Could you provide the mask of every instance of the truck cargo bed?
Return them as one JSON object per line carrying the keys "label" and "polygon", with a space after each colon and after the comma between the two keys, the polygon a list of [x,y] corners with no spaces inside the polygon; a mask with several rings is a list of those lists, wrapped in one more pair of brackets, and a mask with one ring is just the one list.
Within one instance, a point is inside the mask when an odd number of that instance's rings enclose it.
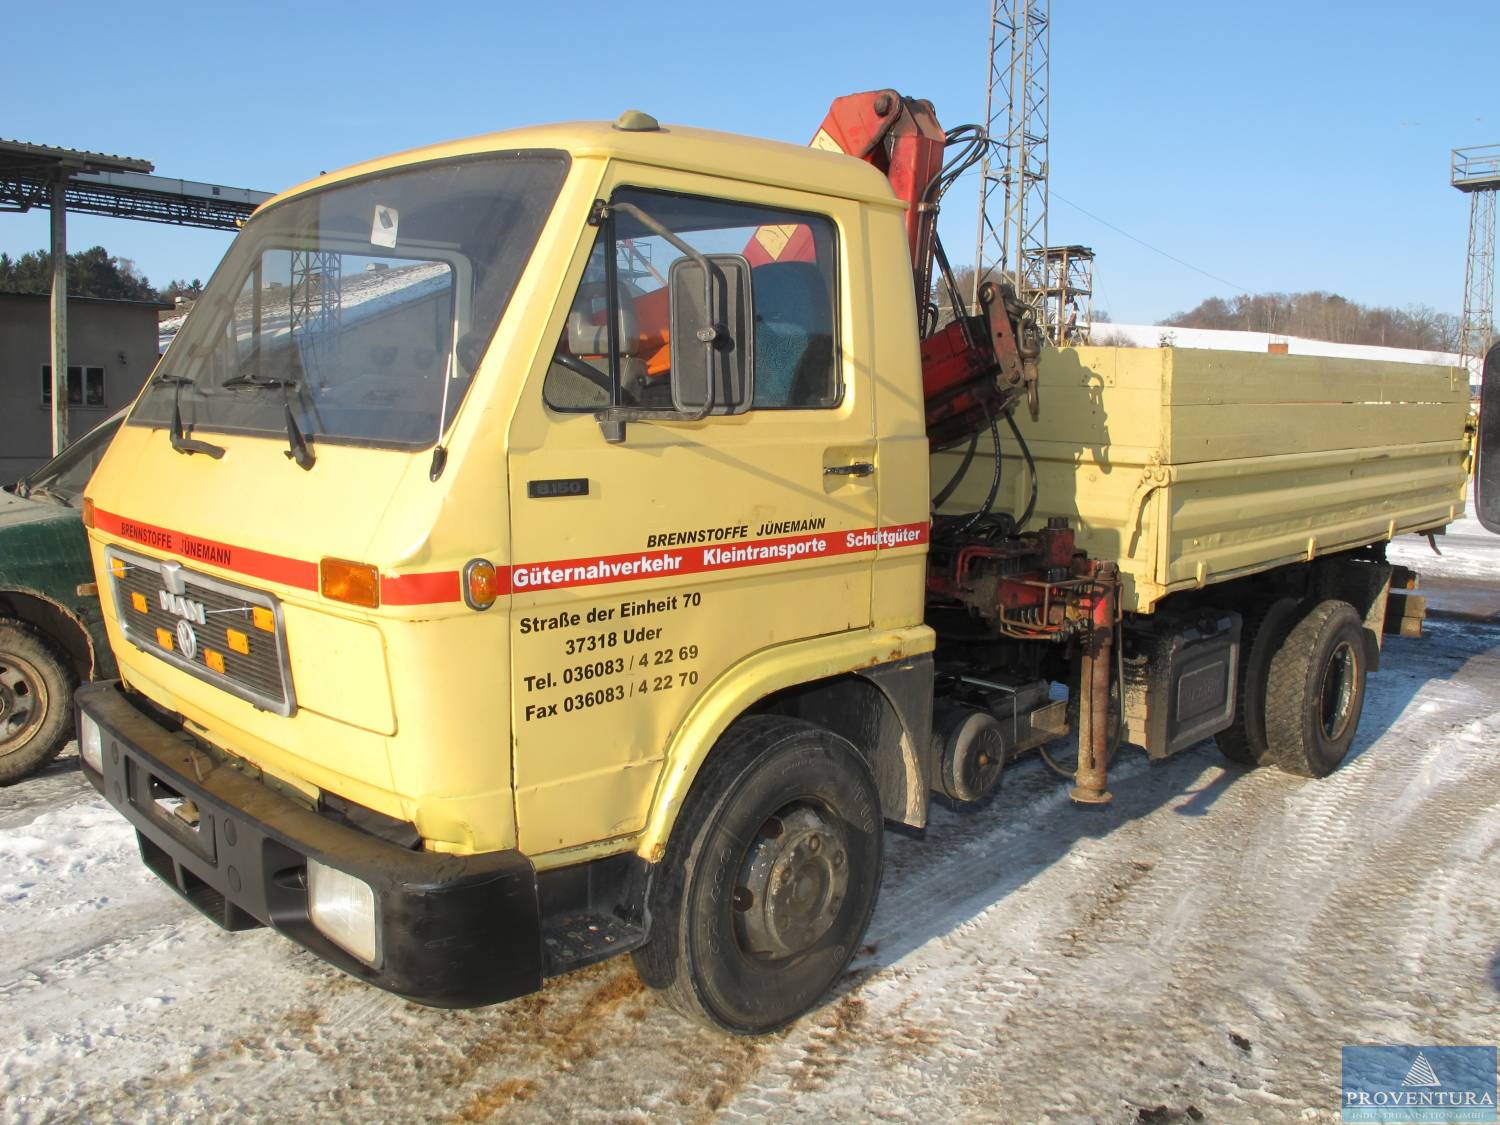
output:
{"label": "truck cargo bed", "polygon": [[[1040,364],[1041,417],[1033,422],[1022,408],[1016,418],[1037,462],[1040,499],[1031,527],[1060,514],[1079,527],[1079,545],[1093,558],[1118,560],[1124,581],[1123,608],[1145,613],[1167,594],[1448,524],[1463,511],[1468,469],[1468,382],[1464,369],[1318,357],[1185,349],[1077,348],[1047,349]],[[1030,488],[1014,438],[1001,426],[1004,478],[996,509],[1020,513]],[[993,447],[985,436],[965,480],[943,511],[970,511],[982,501],[992,479]],[[933,490],[947,481],[962,461],[963,446],[932,456]]]}

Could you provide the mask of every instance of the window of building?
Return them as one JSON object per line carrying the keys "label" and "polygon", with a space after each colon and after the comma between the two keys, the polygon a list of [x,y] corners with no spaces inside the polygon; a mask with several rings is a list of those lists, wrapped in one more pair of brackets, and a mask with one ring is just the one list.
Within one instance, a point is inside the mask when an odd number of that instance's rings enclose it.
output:
{"label": "window of building", "polygon": [[[614,200],[632,203],[701,254],[740,254],[749,265],[754,316],[754,361],[752,409],[802,409],[835,407],[842,397],[838,363],[836,315],[837,245],[834,224],[826,217],[759,206],[667,193],[623,188]],[[566,321],[557,352],[566,363],[553,362],[543,387],[547,405],[563,411],[595,411],[611,406],[672,407],[669,276],[674,262],[684,256],[676,246],[625,211],[617,211],[603,224]],[[618,319],[618,354],[609,356],[610,309]],[[613,254],[614,294],[609,294],[608,256]]]}
{"label": "window of building", "polygon": [[[69,406],[101,407],[105,406],[105,368],[98,366],[82,366],[70,365],[68,369],[67,390],[67,401]],[[41,404],[49,407],[52,402],[52,368],[49,363],[41,367]]]}

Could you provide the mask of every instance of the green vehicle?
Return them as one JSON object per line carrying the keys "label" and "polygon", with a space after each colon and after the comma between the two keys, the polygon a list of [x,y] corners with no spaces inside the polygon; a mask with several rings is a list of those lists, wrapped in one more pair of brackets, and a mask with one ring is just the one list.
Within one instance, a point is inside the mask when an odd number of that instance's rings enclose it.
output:
{"label": "green vehicle", "polygon": [[79,681],[115,675],[115,663],[107,642],[80,509],[84,487],[124,417],[120,412],[68,446],[59,455],[15,485],[0,492],[0,786],[14,783],[50,763],[73,736],[72,695]]}

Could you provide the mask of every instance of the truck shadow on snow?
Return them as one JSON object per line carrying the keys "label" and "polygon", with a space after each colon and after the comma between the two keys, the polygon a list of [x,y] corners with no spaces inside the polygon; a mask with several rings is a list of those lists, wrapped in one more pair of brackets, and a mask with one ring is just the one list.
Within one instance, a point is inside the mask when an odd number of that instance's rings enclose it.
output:
{"label": "truck shadow on snow", "polygon": [[977,809],[957,810],[935,805],[925,833],[887,832],[886,875],[863,957],[856,960],[852,977],[862,977],[947,934],[1023,888],[1069,855],[1081,842],[1105,837],[1173,802],[1182,815],[1202,816],[1245,772],[1221,759],[1210,741],[1152,765],[1139,748],[1124,746],[1114,761],[1109,782],[1114,801],[1103,807],[1075,806],[1067,797],[1068,783],[1033,754],[1009,765],[1002,789]]}
{"label": "truck shadow on snow", "polygon": [[[1101,839],[1166,807],[1181,817],[1207,817],[1232,787],[1247,780],[1251,771],[1225,761],[1208,740],[1163,761],[1151,763],[1140,748],[1124,746],[1111,768],[1112,803],[1102,808],[1074,806],[1066,796],[1067,783],[1033,755],[1009,765],[1001,789],[980,807],[965,811],[934,805],[930,826],[924,833],[888,832],[887,867],[881,897],[862,954],[856,959],[848,981],[828,999],[835,1002],[861,979],[964,925],[994,905],[1019,892],[1085,842]],[[1427,684],[1458,679],[1470,660],[1500,651],[1500,624],[1444,621],[1431,624],[1427,638],[1387,638],[1383,670],[1369,679],[1364,714],[1346,767],[1388,736]],[[1500,958],[1497,954],[1489,977],[1500,992]],[[1318,785],[1320,781],[1285,778],[1289,786]],[[1123,865],[1137,858],[1124,848],[1116,858]],[[1439,705],[1429,702],[1420,705],[1425,711]]]}

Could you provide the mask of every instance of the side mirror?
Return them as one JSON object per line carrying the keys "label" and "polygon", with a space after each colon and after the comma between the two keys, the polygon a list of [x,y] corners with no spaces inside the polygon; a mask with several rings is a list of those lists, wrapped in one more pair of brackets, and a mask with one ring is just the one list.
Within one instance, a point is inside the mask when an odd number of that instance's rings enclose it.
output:
{"label": "side mirror", "polygon": [[685,414],[711,414],[734,414],[748,410],[753,398],[754,315],[749,262],[742,254],[714,254],[701,256],[710,271],[706,279],[703,265],[692,257],[682,257],[673,262],[669,271],[670,309],[670,337],[672,348],[671,390],[675,409]]}
{"label": "side mirror", "polygon": [[1489,349],[1483,364],[1475,466],[1475,494],[1477,515],[1482,525],[1490,532],[1500,534],[1500,342]]}

